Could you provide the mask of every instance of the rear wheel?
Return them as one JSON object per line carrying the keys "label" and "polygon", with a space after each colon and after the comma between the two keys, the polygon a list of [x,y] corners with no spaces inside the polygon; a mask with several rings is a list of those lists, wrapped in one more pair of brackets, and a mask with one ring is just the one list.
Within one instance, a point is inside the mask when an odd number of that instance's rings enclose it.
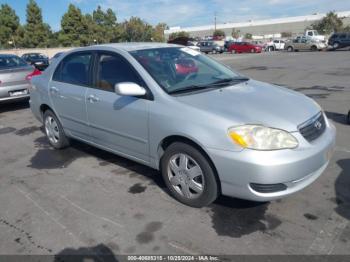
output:
{"label": "rear wheel", "polygon": [[317,47],[313,45],[312,47],[311,45],[311,51],[317,51]]}
{"label": "rear wheel", "polygon": [[338,49],[340,45],[338,44],[340,43],[336,42],[333,44],[333,48],[336,49]]}
{"label": "rear wheel", "polygon": [[293,52],[293,50],[294,50],[292,46],[289,46],[287,49],[288,52]]}
{"label": "rear wheel", "polygon": [[214,201],[217,197],[219,192],[215,174],[213,169],[207,158],[198,150],[193,146],[180,142],[175,142],[167,148],[161,160],[161,172],[164,180],[172,196],[182,203],[194,207],[203,207],[208,205]]}
{"label": "rear wheel", "polygon": [[65,134],[61,124],[55,114],[50,110],[46,110],[43,117],[45,132],[50,144],[55,148],[58,149],[62,149],[68,146],[69,146],[69,140]]}
{"label": "rear wheel", "polygon": [[250,51],[251,53],[255,53],[256,51],[253,47]]}

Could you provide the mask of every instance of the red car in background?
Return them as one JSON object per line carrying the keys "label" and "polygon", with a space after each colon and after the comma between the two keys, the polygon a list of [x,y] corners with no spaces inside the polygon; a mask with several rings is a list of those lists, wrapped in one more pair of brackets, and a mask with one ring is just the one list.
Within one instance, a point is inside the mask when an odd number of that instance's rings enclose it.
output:
{"label": "red car in background", "polygon": [[248,42],[234,42],[236,43],[232,43],[228,48],[228,52],[235,53],[260,53],[262,52],[262,48],[260,45],[256,45]]}

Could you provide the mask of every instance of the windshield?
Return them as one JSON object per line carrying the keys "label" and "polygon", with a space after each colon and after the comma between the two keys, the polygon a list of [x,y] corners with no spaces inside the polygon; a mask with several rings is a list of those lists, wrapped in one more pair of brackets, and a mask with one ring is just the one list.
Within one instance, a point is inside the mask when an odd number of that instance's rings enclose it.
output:
{"label": "windshield", "polygon": [[142,65],[162,88],[168,93],[172,93],[178,90],[184,91],[193,89],[193,87],[206,89],[214,84],[229,85],[233,79],[244,79],[239,74],[232,71],[227,67],[204,55],[194,50],[187,48],[169,47],[171,48],[165,48],[138,50],[130,52],[133,57]]}
{"label": "windshield", "polygon": [[21,67],[27,66],[27,63],[22,59],[16,56],[0,56],[0,70],[3,69],[8,69],[12,68]]}

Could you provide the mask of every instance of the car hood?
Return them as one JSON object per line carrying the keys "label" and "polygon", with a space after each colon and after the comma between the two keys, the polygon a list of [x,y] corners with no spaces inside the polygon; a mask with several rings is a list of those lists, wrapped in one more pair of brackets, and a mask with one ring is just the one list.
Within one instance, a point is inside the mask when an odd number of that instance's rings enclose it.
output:
{"label": "car hood", "polygon": [[232,125],[253,124],[257,124],[282,129],[291,132],[297,131],[297,126],[309,119],[318,113],[321,109],[313,100],[302,94],[282,87],[252,80],[246,82],[206,92],[188,94],[181,96],[177,96],[178,101],[207,112],[213,114],[223,117],[229,121],[232,121]]}

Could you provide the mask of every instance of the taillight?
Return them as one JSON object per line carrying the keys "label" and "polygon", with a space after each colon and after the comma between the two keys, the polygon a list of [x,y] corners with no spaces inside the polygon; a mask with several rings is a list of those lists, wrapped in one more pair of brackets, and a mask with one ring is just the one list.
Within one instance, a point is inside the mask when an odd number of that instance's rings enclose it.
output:
{"label": "taillight", "polygon": [[37,76],[42,74],[40,70],[36,69],[33,69],[35,70],[31,73],[27,75],[25,79],[27,80],[31,80],[33,76]]}

